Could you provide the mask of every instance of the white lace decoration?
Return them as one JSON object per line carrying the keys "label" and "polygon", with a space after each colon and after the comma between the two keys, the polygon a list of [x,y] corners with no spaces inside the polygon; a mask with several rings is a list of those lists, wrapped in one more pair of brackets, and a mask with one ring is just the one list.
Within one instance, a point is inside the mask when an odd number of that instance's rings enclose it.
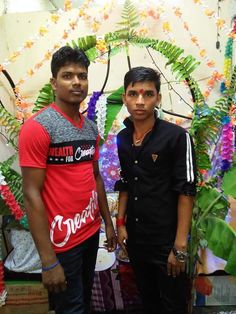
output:
{"label": "white lace decoration", "polygon": [[104,94],[100,96],[96,104],[96,121],[100,137],[104,140],[105,126],[107,117],[107,98]]}

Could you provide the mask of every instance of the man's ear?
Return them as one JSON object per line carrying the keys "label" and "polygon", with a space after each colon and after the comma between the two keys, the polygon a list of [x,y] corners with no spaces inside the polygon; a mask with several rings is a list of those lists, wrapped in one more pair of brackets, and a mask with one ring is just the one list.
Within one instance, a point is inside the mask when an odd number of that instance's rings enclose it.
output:
{"label": "man's ear", "polygon": [[127,105],[126,104],[126,100],[125,93],[123,93],[122,96],[123,104]]}
{"label": "man's ear", "polygon": [[158,92],[157,99],[157,106],[158,108],[161,102],[162,96],[160,93],[159,94]]}
{"label": "man's ear", "polygon": [[51,85],[53,90],[55,91],[56,89],[56,80],[53,76],[50,80]]}

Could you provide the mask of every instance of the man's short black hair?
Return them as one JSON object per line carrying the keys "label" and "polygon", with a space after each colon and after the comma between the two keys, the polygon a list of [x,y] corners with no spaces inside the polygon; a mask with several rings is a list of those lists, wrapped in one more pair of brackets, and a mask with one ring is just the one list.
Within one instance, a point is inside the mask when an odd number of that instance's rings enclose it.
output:
{"label": "man's short black hair", "polygon": [[160,74],[152,68],[140,66],[138,67],[133,68],[127,72],[124,78],[124,88],[126,92],[128,86],[132,83],[132,85],[133,85],[138,82],[145,82],[149,81],[150,82],[154,82],[156,89],[159,94],[160,90]]}
{"label": "man's short black hair", "polygon": [[55,79],[61,67],[65,66],[66,64],[71,63],[79,64],[83,66],[87,69],[90,64],[90,62],[83,50],[77,48],[73,48],[69,46],[63,46],[53,54],[51,62],[51,69],[52,75]]}

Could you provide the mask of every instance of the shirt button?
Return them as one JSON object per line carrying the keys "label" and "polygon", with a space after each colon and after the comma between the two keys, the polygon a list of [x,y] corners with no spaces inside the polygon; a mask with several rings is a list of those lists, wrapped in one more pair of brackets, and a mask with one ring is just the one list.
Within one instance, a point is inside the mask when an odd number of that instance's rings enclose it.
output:
{"label": "shirt button", "polygon": [[138,222],[140,220],[137,218],[135,218],[135,221]]}
{"label": "shirt button", "polygon": [[134,163],[137,164],[138,162],[138,160],[135,160]]}
{"label": "shirt button", "polygon": [[138,200],[138,197],[134,197],[135,200]]}
{"label": "shirt button", "polygon": [[138,179],[138,177],[135,177],[134,180],[137,181]]}

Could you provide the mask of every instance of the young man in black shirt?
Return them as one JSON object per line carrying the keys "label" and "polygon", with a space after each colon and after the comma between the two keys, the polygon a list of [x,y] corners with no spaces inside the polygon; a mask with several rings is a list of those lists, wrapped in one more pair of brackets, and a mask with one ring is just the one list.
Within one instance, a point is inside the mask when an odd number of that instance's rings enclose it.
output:
{"label": "young man in black shirt", "polygon": [[121,167],[121,179],[116,182],[115,190],[119,191],[119,205],[117,221],[118,235],[118,241],[123,250],[127,249],[131,264],[134,270],[143,303],[145,314],[169,313],[182,314],[187,313],[187,276],[185,272],[187,257],[187,241],[191,222],[193,202],[193,197],[195,193],[195,165],[192,139],[186,130],[176,125],[158,118],[156,107],[160,102],[161,98],[160,91],[160,76],[154,69],[143,67],[136,67],[126,73],[124,80],[125,92],[123,96],[123,100],[131,116],[124,121],[126,127],[117,136],[118,153]]}

